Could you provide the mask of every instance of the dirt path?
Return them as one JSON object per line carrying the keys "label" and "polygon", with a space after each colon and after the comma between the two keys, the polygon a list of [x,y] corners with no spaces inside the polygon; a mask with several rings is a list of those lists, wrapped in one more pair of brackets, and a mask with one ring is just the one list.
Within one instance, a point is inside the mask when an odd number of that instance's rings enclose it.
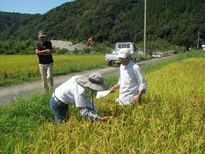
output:
{"label": "dirt path", "polygon": [[[36,81],[25,83],[21,85],[16,85],[4,88],[0,88],[0,96],[1,100],[0,101],[0,105],[8,105],[12,103],[12,100],[14,100],[18,98],[19,97],[27,97],[32,94],[35,93],[42,93],[42,87],[40,79],[39,81]],[[55,77],[54,78],[54,88],[58,86],[62,83],[64,82],[72,76],[81,74],[82,75],[86,75],[86,76],[92,72],[97,71],[103,75],[104,76],[109,76],[118,75],[119,73],[119,67],[106,67],[106,68],[94,70],[85,71],[76,73],[72,73],[72,74]],[[162,58],[159,58],[141,62],[137,63],[139,65],[144,65],[167,59],[170,57],[166,57]]]}
{"label": "dirt path", "polygon": [[[35,93],[42,93],[42,87],[41,82],[39,79],[38,81],[28,82],[20,85],[16,85],[8,87],[0,88],[0,99],[1,97],[0,105],[7,105],[13,102],[11,101],[20,97],[28,97],[30,94]],[[64,82],[72,76],[81,74],[82,75],[86,75],[86,76],[92,72],[97,71],[103,75],[104,76],[108,75],[111,73],[109,72],[115,73],[119,72],[119,68],[117,67],[108,67],[103,69],[84,71],[82,72],[74,73],[67,75],[60,76],[54,77],[54,88],[58,86],[62,83]]]}

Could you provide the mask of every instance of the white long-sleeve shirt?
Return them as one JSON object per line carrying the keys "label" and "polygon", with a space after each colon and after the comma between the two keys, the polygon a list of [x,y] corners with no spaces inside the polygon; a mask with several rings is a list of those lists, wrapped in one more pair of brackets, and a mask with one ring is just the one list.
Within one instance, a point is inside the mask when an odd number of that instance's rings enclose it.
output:
{"label": "white long-sleeve shirt", "polygon": [[88,90],[88,88],[86,88],[80,85],[76,82],[76,78],[80,77],[78,76],[74,76],[55,89],[54,94],[58,99],[59,100],[64,103],[70,105],[68,104],[75,103],[76,107],[87,107],[80,110],[80,113],[82,116],[89,117],[91,121],[98,120],[100,119],[100,115],[99,117],[98,114],[94,114],[90,111],[92,110],[96,112],[99,110],[94,106],[94,105],[89,99],[85,99],[85,94]]}
{"label": "white long-sleeve shirt", "polygon": [[58,99],[66,104],[73,103],[75,103],[76,107],[86,107],[85,92],[86,94],[87,88],[83,87],[78,84],[77,85],[76,78],[79,76],[74,76],[55,89],[55,95]]}
{"label": "white long-sleeve shirt", "polygon": [[130,61],[127,66],[121,65],[120,68],[120,78],[118,82],[118,83],[120,86],[120,90],[119,101],[123,104],[129,104],[133,102],[134,98],[138,93],[139,89],[140,90],[146,91],[147,85],[146,81],[142,72],[139,66],[132,61]]}

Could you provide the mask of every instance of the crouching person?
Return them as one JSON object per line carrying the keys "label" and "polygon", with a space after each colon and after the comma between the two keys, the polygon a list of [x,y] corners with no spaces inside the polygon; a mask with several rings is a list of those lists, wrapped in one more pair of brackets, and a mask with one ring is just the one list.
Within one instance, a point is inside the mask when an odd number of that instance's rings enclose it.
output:
{"label": "crouching person", "polygon": [[75,102],[75,106],[79,109],[80,113],[83,117],[87,117],[92,121],[100,120],[104,121],[108,119],[108,117],[101,117],[97,114],[94,114],[90,111],[97,111],[97,109],[94,105],[90,100],[85,98],[85,96],[86,92],[90,89],[96,91],[101,91],[106,90],[106,86],[103,80],[103,78],[101,74],[97,72],[93,72],[95,73],[91,73],[88,77],[82,75],[76,76],[73,77],[69,79],[61,85],[55,89],[50,99],[50,106],[54,114],[55,124],[57,125],[61,124],[67,120],[68,120],[68,111],[69,105],[74,104]]}

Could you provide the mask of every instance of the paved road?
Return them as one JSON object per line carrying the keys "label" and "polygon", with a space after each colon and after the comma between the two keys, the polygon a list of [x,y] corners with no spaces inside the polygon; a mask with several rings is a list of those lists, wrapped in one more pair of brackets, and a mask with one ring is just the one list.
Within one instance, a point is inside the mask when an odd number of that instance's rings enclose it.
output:
{"label": "paved road", "polygon": [[[8,105],[13,102],[11,101],[16,99],[19,97],[27,97],[32,94],[35,93],[42,93],[42,88],[41,81],[33,81],[35,82],[31,82],[25,83],[21,85],[16,85],[4,88],[0,88],[0,105]],[[108,76],[119,75],[119,67],[106,67],[106,68],[94,70],[85,71],[77,73],[72,73],[72,74],[55,77],[54,78],[54,88],[56,87],[67,80],[69,78],[72,76],[81,74],[86,75],[90,74],[92,72],[97,71],[103,75],[104,76]],[[165,58],[160,58],[154,59],[147,61],[139,62],[138,65],[140,65],[140,66],[156,62],[166,59],[170,57],[163,57]]]}

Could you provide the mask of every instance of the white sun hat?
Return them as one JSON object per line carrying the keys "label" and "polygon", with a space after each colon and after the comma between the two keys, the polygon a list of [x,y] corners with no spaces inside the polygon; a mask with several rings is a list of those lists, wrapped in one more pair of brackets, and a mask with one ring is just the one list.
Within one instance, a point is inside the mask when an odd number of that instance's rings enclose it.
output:
{"label": "white sun hat", "polygon": [[82,75],[77,78],[76,77],[76,82],[80,85],[84,87],[88,87],[93,90],[98,91],[102,91],[106,90],[106,86],[107,87],[105,83],[104,82],[103,78],[101,74],[97,72],[93,72],[95,73],[91,73],[88,77],[82,76]]}

